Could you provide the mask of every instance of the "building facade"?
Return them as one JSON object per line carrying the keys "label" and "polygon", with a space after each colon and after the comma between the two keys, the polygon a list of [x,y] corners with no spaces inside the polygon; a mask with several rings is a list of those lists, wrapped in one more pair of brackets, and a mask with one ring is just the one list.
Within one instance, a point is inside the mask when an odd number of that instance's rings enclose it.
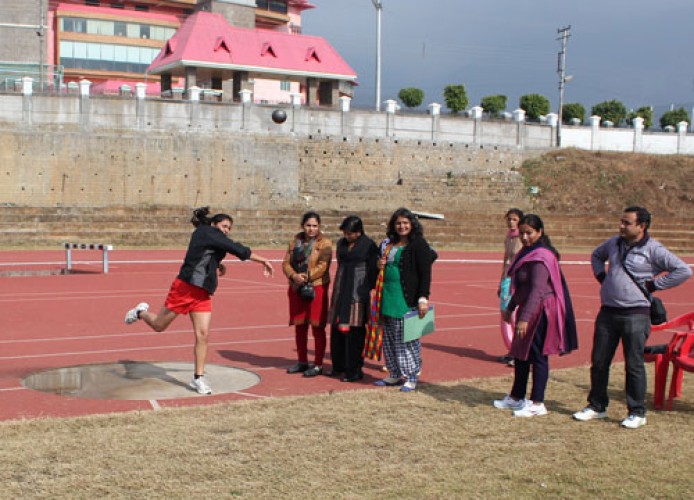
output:
{"label": "building facade", "polygon": [[[148,68],[188,19],[199,12],[219,14],[231,27],[270,33],[280,33],[302,37],[301,18],[302,11],[315,7],[306,0],[3,0],[0,4],[0,83],[0,90],[12,90],[21,76],[32,76],[42,90],[56,91],[70,83],[85,80],[92,81],[92,93],[117,93],[125,86],[131,87],[138,82],[146,82],[148,94],[161,94],[160,74],[149,72]],[[236,85],[236,90],[251,87],[254,101],[272,103],[289,102],[291,94],[298,93],[307,88],[305,80],[290,72],[285,75],[274,72],[270,78],[262,78],[262,67],[254,79],[245,78],[243,86]],[[178,76],[166,73],[166,89],[182,87],[185,91],[192,81],[184,73]],[[193,83],[204,88],[222,88],[217,80],[201,78]],[[343,96],[351,94],[352,87],[342,75],[338,84]],[[225,98],[237,100],[230,90]],[[224,87],[234,89],[233,83]]]}

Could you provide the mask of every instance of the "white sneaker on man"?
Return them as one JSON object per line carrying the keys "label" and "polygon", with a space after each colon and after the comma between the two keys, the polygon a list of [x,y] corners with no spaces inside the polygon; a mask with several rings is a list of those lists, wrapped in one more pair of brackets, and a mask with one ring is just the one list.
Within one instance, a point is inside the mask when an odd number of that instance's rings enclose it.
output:
{"label": "white sneaker on man", "polygon": [[526,404],[526,399],[516,400],[509,396],[511,395],[505,395],[503,399],[499,400],[494,400],[493,405],[495,408],[502,409],[521,410]]}
{"label": "white sneaker on man", "polygon": [[198,394],[212,394],[211,388],[208,384],[204,376],[197,378],[193,378],[190,384],[191,389],[195,390]]}
{"label": "white sneaker on man", "polygon": [[141,312],[148,311],[149,307],[149,304],[142,302],[144,303],[139,303],[136,307],[128,311],[125,316],[125,324],[131,324],[139,320],[139,313]]}
{"label": "white sneaker on man", "polygon": [[516,410],[512,413],[516,417],[530,417],[546,415],[548,412],[544,404],[545,403],[533,403],[532,401],[528,401],[522,409]]}
{"label": "white sneaker on man", "polygon": [[590,407],[586,407],[581,410],[573,414],[573,419],[580,421],[588,421],[596,419],[604,419],[607,417],[607,413],[605,411],[599,412]]}
{"label": "white sneaker on man", "polygon": [[647,422],[646,417],[635,415],[630,415],[621,422],[621,426],[625,428],[632,429],[636,429],[646,425]]}

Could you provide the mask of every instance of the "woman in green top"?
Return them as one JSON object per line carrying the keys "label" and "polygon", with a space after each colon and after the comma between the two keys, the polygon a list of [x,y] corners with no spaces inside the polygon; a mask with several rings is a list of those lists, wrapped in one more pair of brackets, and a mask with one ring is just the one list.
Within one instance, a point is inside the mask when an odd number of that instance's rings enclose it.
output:
{"label": "woman in green top", "polygon": [[378,263],[379,269],[384,269],[383,282],[383,290],[380,310],[384,328],[383,349],[389,376],[374,383],[379,386],[389,386],[402,385],[401,391],[409,392],[415,389],[421,366],[421,343],[419,339],[408,342],[403,342],[404,314],[416,308],[419,316],[424,317],[428,310],[433,256],[429,243],[423,238],[423,229],[417,217],[407,208],[399,208],[391,217],[387,227],[387,238],[381,245],[381,257]]}

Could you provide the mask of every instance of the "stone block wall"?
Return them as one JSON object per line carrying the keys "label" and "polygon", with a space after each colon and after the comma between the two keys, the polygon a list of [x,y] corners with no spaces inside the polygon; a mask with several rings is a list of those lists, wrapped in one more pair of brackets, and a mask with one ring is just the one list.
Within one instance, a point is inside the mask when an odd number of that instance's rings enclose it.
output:
{"label": "stone block wall", "polygon": [[0,203],[7,205],[51,207],[172,206],[190,207],[204,204],[241,209],[287,209],[311,207],[334,210],[381,210],[385,207],[409,206],[417,210],[439,212],[492,210],[509,203],[528,206],[527,194],[521,178],[515,170],[530,153],[519,150],[451,143],[335,137],[300,137],[236,133],[206,132],[106,130],[88,134],[75,130],[36,126],[19,130],[2,130],[0,137],[0,176]]}

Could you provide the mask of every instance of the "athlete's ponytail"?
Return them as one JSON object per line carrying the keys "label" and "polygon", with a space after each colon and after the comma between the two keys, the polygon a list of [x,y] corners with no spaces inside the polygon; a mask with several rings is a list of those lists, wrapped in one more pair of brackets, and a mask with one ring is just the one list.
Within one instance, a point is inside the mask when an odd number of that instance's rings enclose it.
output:
{"label": "athlete's ponytail", "polygon": [[212,223],[208,217],[210,211],[208,206],[196,208],[193,212],[193,216],[191,219],[191,223],[196,227],[203,225],[209,225]]}

